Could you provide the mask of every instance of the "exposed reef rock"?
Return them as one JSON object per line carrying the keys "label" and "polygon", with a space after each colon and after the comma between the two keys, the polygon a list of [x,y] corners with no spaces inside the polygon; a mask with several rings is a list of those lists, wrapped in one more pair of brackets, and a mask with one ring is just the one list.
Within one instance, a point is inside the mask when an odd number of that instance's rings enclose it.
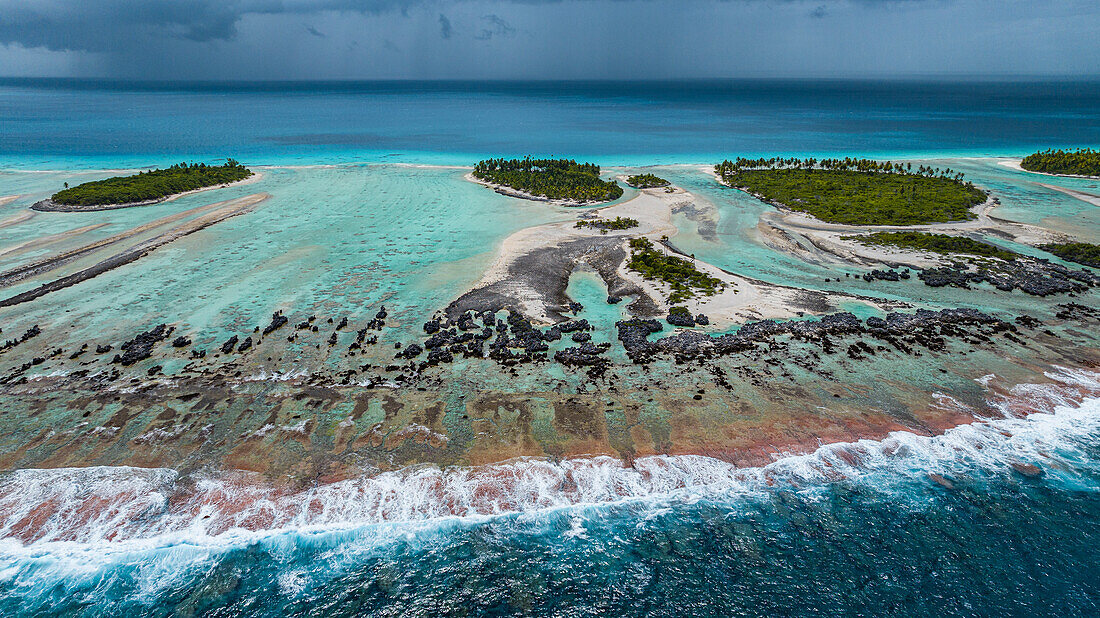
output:
{"label": "exposed reef rock", "polygon": [[922,270],[917,276],[927,285],[933,287],[949,286],[969,289],[970,285],[986,282],[1003,291],[1019,290],[1035,296],[1046,296],[1059,293],[1079,293],[1100,285],[1100,277],[1086,270],[1074,270],[1044,259],[1022,258],[981,267],[975,270],[962,263]]}
{"label": "exposed reef rock", "polygon": [[920,310],[913,314],[889,313],[885,319],[870,317],[865,325],[853,314],[845,312],[827,315],[818,320],[780,322],[765,320],[745,324],[736,333],[714,336],[695,331],[686,331],[654,341],[649,341],[648,336],[661,330],[660,323],[654,320],[630,320],[617,322],[618,336],[632,361],[641,364],[648,363],[661,353],[671,354],[680,360],[708,358],[752,349],[758,343],[786,335],[798,340],[815,343],[828,353],[836,349],[829,337],[866,333],[888,342],[903,353],[911,353],[911,345],[920,345],[934,350],[943,349],[943,335],[957,335],[956,326],[991,325],[995,331],[1016,331],[1015,326],[972,309],[948,309],[940,311]]}
{"label": "exposed reef rock", "polygon": [[163,323],[153,329],[138,335],[133,339],[124,343],[120,346],[123,351],[122,355],[116,355],[112,362],[127,366],[150,357],[155,344],[167,338],[173,330]]}
{"label": "exposed reef rock", "polygon": [[263,329],[262,334],[266,336],[287,323],[289,319],[282,315],[281,311],[277,311],[272,316],[271,322]]}

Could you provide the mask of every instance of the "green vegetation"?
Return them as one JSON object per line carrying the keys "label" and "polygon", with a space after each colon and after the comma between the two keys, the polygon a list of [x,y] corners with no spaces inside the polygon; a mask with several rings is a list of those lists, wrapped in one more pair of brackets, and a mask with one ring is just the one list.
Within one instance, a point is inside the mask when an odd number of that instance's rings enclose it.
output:
{"label": "green vegetation", "polygon": [[190,165],[182,163],[163,169],[158,169],[131,176],[121,176],[85,183],[72,188],[67,188],[53,195],[51,200],[59,204],[86,206],[120,204],[156,200],[178,193],[243,180],[253,173],[233,159],[229,159],[223,166],[208,166],[202,163]]}
{"label": "green vegetation", "polygon": [[1055,255],[1064,260],[1073,262],[1096,268],[1100,268],[1100,245],[1088,243],[1074,242],[1075,243],[1053,244],[1048,244],[1040,245],[1039,248]]}
{"label": "green vegetation", "polygon": [[884,163],[863,159],[739,159],[715,165],[715,172],[724,183],[751,193],[790,209],[808,213],[826,222],[857,225],[913,225],[971,219],[975,217],[970,208],[985,201],[987,194],[969,182],[964,182],[963,174],[924,166],[914,169],[911,164]]}
{"label": "green vegetation", "polygon": [[627,265],[631,269],[641,274],[643,278],[661,281],[669,285],[672,290],[668,299],[669,304],[679,303],[692,297],[698,292],[708,296],[717,293],[724,285],[722,281],[697,270],[690,261],[674,256],[667,255],[654,247],[651,241],[644,237],[630,240],[631,257]]}
{"label": "green vegetation", "polygon": [[635,175],[628,177],[627,182],[630,186],[641,189],[665,187],[669,186],[670,182],[652,174],[647,173],[645,174]]}
{"label": "green vegetation", "polygon": [[575,227],[579,229],[588,227],[601,230],[601,233],[605,233],[609,230],[624,230],[634,228],[640,224],[637,220],[630,218],[617,217],[613,220],[603,219],[595,219],[581,220],[577,221]]}
{"label": "green vegetation", "polygon": [[943,254],[960,254],[984,257],[993,257],[1005,260],[1011,260],[1017,257],[1016,253],[991,244],[973,240],[969,238],[930,233],[916,232],[879,232],[865,236],[855,236],[850,238],[867,245],[893,246],[902,248],[926,251]]}
{"label": "green vegetation", "polygon": [[579,164],[573,160],[532,159],[528,157],[522,160],[491,159],[479,162],[475,167],[473,176],[481,180],[509,187],[534,196],[583,202],[610,201],[622,196],[624,190],[614,181],[604,181],[599,178],[600,167],[593,164]]}
{"label": "green vegetation", "polygon": [[1088,148],[1073,151],[1057,150],[1050,149],[1032,154],[1022,159],[1020,166],[1029,171],[1057,174],[1088,176],[1100,176],[1100,151]]}

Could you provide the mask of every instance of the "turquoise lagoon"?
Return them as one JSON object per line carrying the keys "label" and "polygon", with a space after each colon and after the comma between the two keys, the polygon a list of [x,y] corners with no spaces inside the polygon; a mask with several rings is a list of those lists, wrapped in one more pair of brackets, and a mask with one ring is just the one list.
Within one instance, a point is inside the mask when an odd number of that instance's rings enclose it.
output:
{"label": "turquoise lagoon", "polygon": [[[696,455],[648,456],[627,467],[609,458],[522,460],[474,468],[413,466],[269,495],[223,470],[99,465],[58,470],[7,470],[0,479],[0,609],[4,615],[393,615],[718,616],[741,615],[1094,615],[1100,612],[1100,413],[1096,372],[1051,366],[1073,356],[1072,341],[1096,348],[1096,326],[1061,330],[1065,343],[956,351],[957,356],[885,359],[855,370],[841,358],[823,365],[842,385],[793,367],[790,379],[810,393],[789,398],[789,406],[824,405],[831,386],[859,392],[839,405],[906,413],[907,407],[987,404],[1007,416],[927,437],[904,432],[803,453],[772,452],[773,464],[747,468]],[[1030,175],[998,164],[1041,147],[1100,145],[1100,83],[732,82],[550,84],[546,83],[170,84],[0,80],[0,194],[21,196],[0,209],[0,269],[7,270],[187,209],[263,191],[272,196],[250,212],[164,246],[139,261],[26,304],[0,309],[3,339],[40,324],[44,349],[127,339],[138,331],[169,322],[211,350],[231,334],[252,332],[280,310],[294,321],[347,317],[358,327],[385,305],[390,315],[382,338],[386,354],[481,277],[507,235],[531,225],[576,219],[576,210],[504,197],[463,179],[468,167],[484,156],[538,154],[597,160],[610,174],[647,168],[693,193],[696,207],[675,216],[674,246],[727,270],[772,283],[893,299],[928,308],[971,307],[1007,318],[1023,313],[1048,318],[1059,301],[1098,306],[1095,291],[1073,299],[1042,299],[980,286],[967,290],[857,280],[862,271],[807,263],[764,246],[754,229],[767,204],[716,184],[704,166],[736,155],[855,155],[927,161],[962,171],[1002,201],[995,215],[1100,242],[1100,208],[1044,184],[1100,195],[1100,181]],[[83,214],[26,214],[29,205],[61,188],[135,167],[235,156],[264,175],[257,183],[208,191],[149,207]],[[579,373],[536,366],[505,375],[466,361],[442,382],[453,393],[587,388]],[[345,348],[290,342],[249,370],[267,377],[351,367]],[[626,307],[605,304],[606,289],[596,275],[581,270],[572,276],[568,292],[595,326],[594,341],[616,343],[613,326]],[[622,371],[623,388],[658,383],[690,391],[677,365]],[[21,504],[64,506],[28,536]],[[783,396],[736,384],[745,400],[783,402]],[[101,519],[87,519],[79,509],[93,500],[113,505]],[[27,428],[8,419],[4,444],[17,445]],[[45,411],[57,431],[77,422]],[[17,351],[4,358],[5,368],[34,353]],[[4,290],[15,294],[41,282],[33,280]],[[258,504],[243,514],[226,505]]]}

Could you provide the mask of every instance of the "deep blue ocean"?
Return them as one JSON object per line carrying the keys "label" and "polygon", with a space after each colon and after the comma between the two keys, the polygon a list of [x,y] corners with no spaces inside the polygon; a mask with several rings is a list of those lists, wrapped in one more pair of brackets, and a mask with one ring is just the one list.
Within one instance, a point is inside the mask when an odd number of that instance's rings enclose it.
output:
{"label": "deep blue ocean", "polygon": [[185,158],[197,160],[231,156],[249,164],[401,161],[419,163],[468,164],[487,156],[532,154],[587,158],[603,164],[707,163],[723,157],[782,154],[854,154],[879,157],[1018,156],[1042,147],[1100,145],[1100,81],[1015,82],[823,81],[756,80],[665,82],[466,82],[197,83],[1,79],[0,84],[0,167],[133,166]]}
{"label": "deep blue ocean", "polygon": [[[8,472],[0,476],[0,505],[17,514],[0,522],[0,616],[1023,616],[1100,616],[1100,381],[1095,373],[1079,372],[1013,394],[1023,407],[1037,413],[957,428],[936,439],[908,434],[806,455],[782,456],[765,469],[738,470],[706,457],[638,462],[659,473],[612,467],[582,478],[565,462],[512,462],[517,477],[543,466],[515,500],[524,507],[439,517],[431,495],[405,477],[325,487],[284,500],[253,499],[272,526],[244,526],[246,518],[188,505],[194,494],[226,495],[227,480],[178,483],[173,472],[114,468]],[[0,168],[35,170],[116,168],[234,157],[250,165],[301,165],[379,162],[468,165],[487,156],[554,155],[617,165],[704,163],[740,155],[855,155],[885,158],[1019,156],[1044,147],[1100,146],[1100,82],[739,81],[638,83],[149,83],[0,79]],[[35,523],[42,532],[26,543],[21,502],[58,509]],[[321,514],[303,518],[278,515],[315,499]],[[88,503],[111,505],[99,519],[86,520],[80,509]],[[475,486],[459,478],[448,503],[458,502]]]}

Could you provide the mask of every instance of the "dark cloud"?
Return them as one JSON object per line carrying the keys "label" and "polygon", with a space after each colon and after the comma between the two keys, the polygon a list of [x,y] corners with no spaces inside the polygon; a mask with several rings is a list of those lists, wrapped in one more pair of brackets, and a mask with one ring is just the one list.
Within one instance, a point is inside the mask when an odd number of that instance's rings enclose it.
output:
{"label": "dark cloud", "polygon": [[558,79],[920,75],[970,73],[1094,75],[1100,63],[1100,4],[1093,0],[801,0],[0,0],[0,75],[66,75],[91,77],[211,79]]}
{"label": "dark cloud", "polygon": [[238,23],[246,15],[296,14],[301,15],[322,13],[328,11],[347,11],[376,14],[395,11],[406,11],[410,6],[429,3],[434,0],[94,0],[0,0],[0,43],[14,43],[26,47],[42,47],[53,50],[106,51],[127,47],[136,38],[151,36],[172,36],[194,41],[229,40],[236,36]]}
{"label": "dark cloud", "polygon": [[32,0],[0,0],[0,42],[17,44],[27,47],[42,47],[53,50],[107,51],[126,46],[127,40],[152,34],[161,36],[168,35],[194,41],[232,38],[240,16],[239,5],[217,0],[178,0],[171,2],[143,2],[139,0],[105,0],[101,2],[82,2],[78,0],[61,0],[54,2],[36,2]]}
{"label": "dark cloud", "polygon": [[479,34],[475,35],[475,39],[480,40],[491,40],[494,36],[501,37],[513,36],[515,32],[515,28],[499,16],[494,14],[484,15],[482,19],[485,23],[486,27],[481,30]]}
{"label": "dark cloud", "polygon": [[[448,4],[460,6],[469,0],[80,0],[0,0],[0,42],[56,50],[106,51],[128,47],[135,37],[167,35],[194,41],[229,40],[235,36],[239,22],[245,15],[310,14],[338,11],[374,14],[397,12],[407,17],[410,7]],[[512,34],[513,28],[502,21],[489,23],[475,38],[484,39]],[[922,2],[941,2],[945,0],[848,0],[860,5],[881,5]],[[495,0],[499,4],[527,5],[558,4],[568,0]],[[717,0],[723,2],[757,3],[761,2],[792,3],[808,3],[812,0]],[[646,3],[654,0],[615,0],[619,2]],[[699,3],[716,0],[684,0]],[[569,0],[575,2],[593,2],[597,0]],[[487,19],[501,19],[490,14]]]}

